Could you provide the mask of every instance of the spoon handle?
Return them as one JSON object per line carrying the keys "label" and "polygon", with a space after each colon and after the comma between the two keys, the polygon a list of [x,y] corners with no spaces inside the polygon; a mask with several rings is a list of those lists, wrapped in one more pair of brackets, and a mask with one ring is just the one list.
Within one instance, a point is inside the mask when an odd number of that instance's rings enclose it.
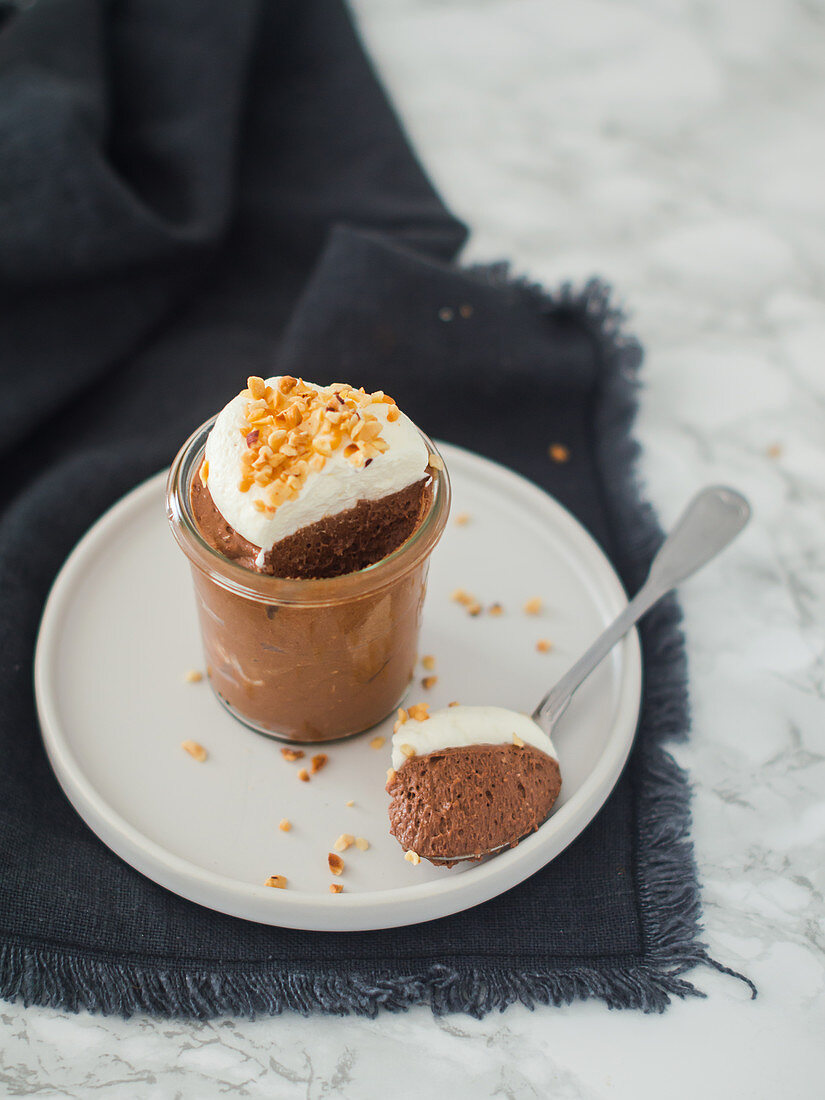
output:
{"label": "spoon handle", "polygon": [[751,510],[747,500],[735,490],[725,487],[708,487],[693,498],[655,556],[645,583],[617,618],[568,671],[538,705],[532,717],[548,734],[566,709],[574,693],[614,646],[647,611],[680,582],[690,576],[713,558],[733,540],[749,521]]}

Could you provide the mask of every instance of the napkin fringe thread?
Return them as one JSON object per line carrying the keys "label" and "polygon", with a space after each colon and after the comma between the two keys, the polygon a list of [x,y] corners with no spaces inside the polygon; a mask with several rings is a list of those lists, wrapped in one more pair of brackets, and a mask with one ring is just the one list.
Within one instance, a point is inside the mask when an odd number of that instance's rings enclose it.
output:
{"label": "napkin fringe thread", "polygon": [[[597,968],[574,964],[530,971],[498,967],[482,961],[454,966],[435,964],[399,977],[382,971],[345,976],[327,968],[288,974],[262,967],[230,973],[114,962],[40,948],[9,945],[0,950],[0,997],[35,1004],[129,1016],[136,1012],[202,1018],[225,1014],[251,1016],[284,1012],[375,1015],[381,1010],[398,1011],[427,1002],[435,1013],[462,1012],[478,1017],[514,1003],[559,1005],[594,996],[611,1007],[663,1012],[673,996],[706,996],[681,975],[701,963],[742,980],[756,996],[756,987],[747,978],[712,959],[700,939],[700,894],[691,843],[688,778],[661,744],[667,738],[685,738],[689,723],[686,663],[678,603],[672,598],[662,602],[640,625],[647,668],[644,721],[650,737],[638,748],[633,774],[640,787],[637,854],[636,874],[640,885],[641,924],[648,933],[643,959]],[[637,409],[641,347],[623,331],[624,313],[611,304],[608,285],[593,279],[579,292],[566,285],[553,295],[521,282],[521,289],[534,297],[539,310],[567,309],[584,318],[603,356],[602,389],[596,411],[596,447],[618,545],[627,548],[619,569],[629,589],[639,585],[662,535],[650,504],[642,503],[635,466],[640,448],[630,433]],[[513,284],[505,264],[476,269],[468,274],[502,285]]]}

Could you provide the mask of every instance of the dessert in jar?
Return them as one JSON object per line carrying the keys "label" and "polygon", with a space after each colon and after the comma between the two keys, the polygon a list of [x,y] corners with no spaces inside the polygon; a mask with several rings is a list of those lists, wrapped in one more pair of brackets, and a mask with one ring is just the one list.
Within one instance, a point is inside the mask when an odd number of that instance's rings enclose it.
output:
{"label": "dessert in jar", "polygon": [[390,831],[405,850],[407,859],[416,864],[422,858],[449,866],[464,859],[475,859],[516,843],[543,823],[560,794],[561,778],[557,755],[551,740],[531,718],[501,707],[452,705],[430,715],[427,704],[418,704],[399,712],[392,743],[392,765],[388,777]]}
{"label": "dessert in jar", "polygon": [[449,480],[435,448],[388,396],[339,383],[323,386],[288,377],[254,378],[214,419],[198,429],[179,452],[169,476],[167,503],[172,531],[191,563],[209,679],[219,699],[233,714],[254,729],[289,741],[318,742],[355,734],[377,723],[397,706],[408,688],[414,670],[429,556],[441,536],[449,511]]}

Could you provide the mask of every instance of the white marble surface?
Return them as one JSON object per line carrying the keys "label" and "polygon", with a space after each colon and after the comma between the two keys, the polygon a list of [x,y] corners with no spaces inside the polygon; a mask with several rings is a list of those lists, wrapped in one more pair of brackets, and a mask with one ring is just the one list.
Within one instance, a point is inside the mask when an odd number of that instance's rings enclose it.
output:
{"label": "white marble surface", "polygon": [[703,969],[693,976],[709,999],[678,1002],[662,1018],[608,1011],[596,1003],[529,1012],[518,1006],[480,1022],[462,1017],[434,1020],[426,1009],[373,1021],[321,1018],[191,1023],[110,1020],[0,1004],[0,1088],[4,1095],[208,1098],[226,1093],[248,1097],[473,1097],[821,1097],[825,1088],[825,902],[825,388],[825,211],[822,183],[825,167],[825,7],[822,0],[553,0],[356,0],[365,35],[425,160],[450,204],[474,226],[471,259],[512,257],[518,268],[550,284],[601,272],[621,291],[648,352],[640,425],[647,488],[666,523],[703,481],[728,480],[749,494],[757,510],[753,526],[723,560],[684,587],[695,718],[692,739],[676,752],[695,780],[695,845],[702,879],[708,944],[716,957],[747,972],[761,988],[755,1003],[740,983]]}

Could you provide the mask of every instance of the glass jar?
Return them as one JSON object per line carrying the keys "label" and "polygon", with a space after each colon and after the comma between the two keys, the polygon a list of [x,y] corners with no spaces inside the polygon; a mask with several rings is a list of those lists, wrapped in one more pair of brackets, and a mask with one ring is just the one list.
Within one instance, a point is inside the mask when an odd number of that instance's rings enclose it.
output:
{"label": "glass jar", "polygon": [[[195,522],[191,505],[191,485],[199,470],[214,417],[195,431],[174,459],[167,482],[167,514],[175,538],[189,560],[193,577],[209,682],[219,701],[232,715],[256,731],[288,742],[316,743],[354,735],[380,722],[401,703],[414,674],[430,553],[443,533],[449,511],[450,487],[446,470],[434,470],[428,510],[411,537],[387,557],[357,572],[325,579],[286,579],[256,573],[221,555],[204,540]],[[432,442],[421,433],[429,452],[438,454]]]}

